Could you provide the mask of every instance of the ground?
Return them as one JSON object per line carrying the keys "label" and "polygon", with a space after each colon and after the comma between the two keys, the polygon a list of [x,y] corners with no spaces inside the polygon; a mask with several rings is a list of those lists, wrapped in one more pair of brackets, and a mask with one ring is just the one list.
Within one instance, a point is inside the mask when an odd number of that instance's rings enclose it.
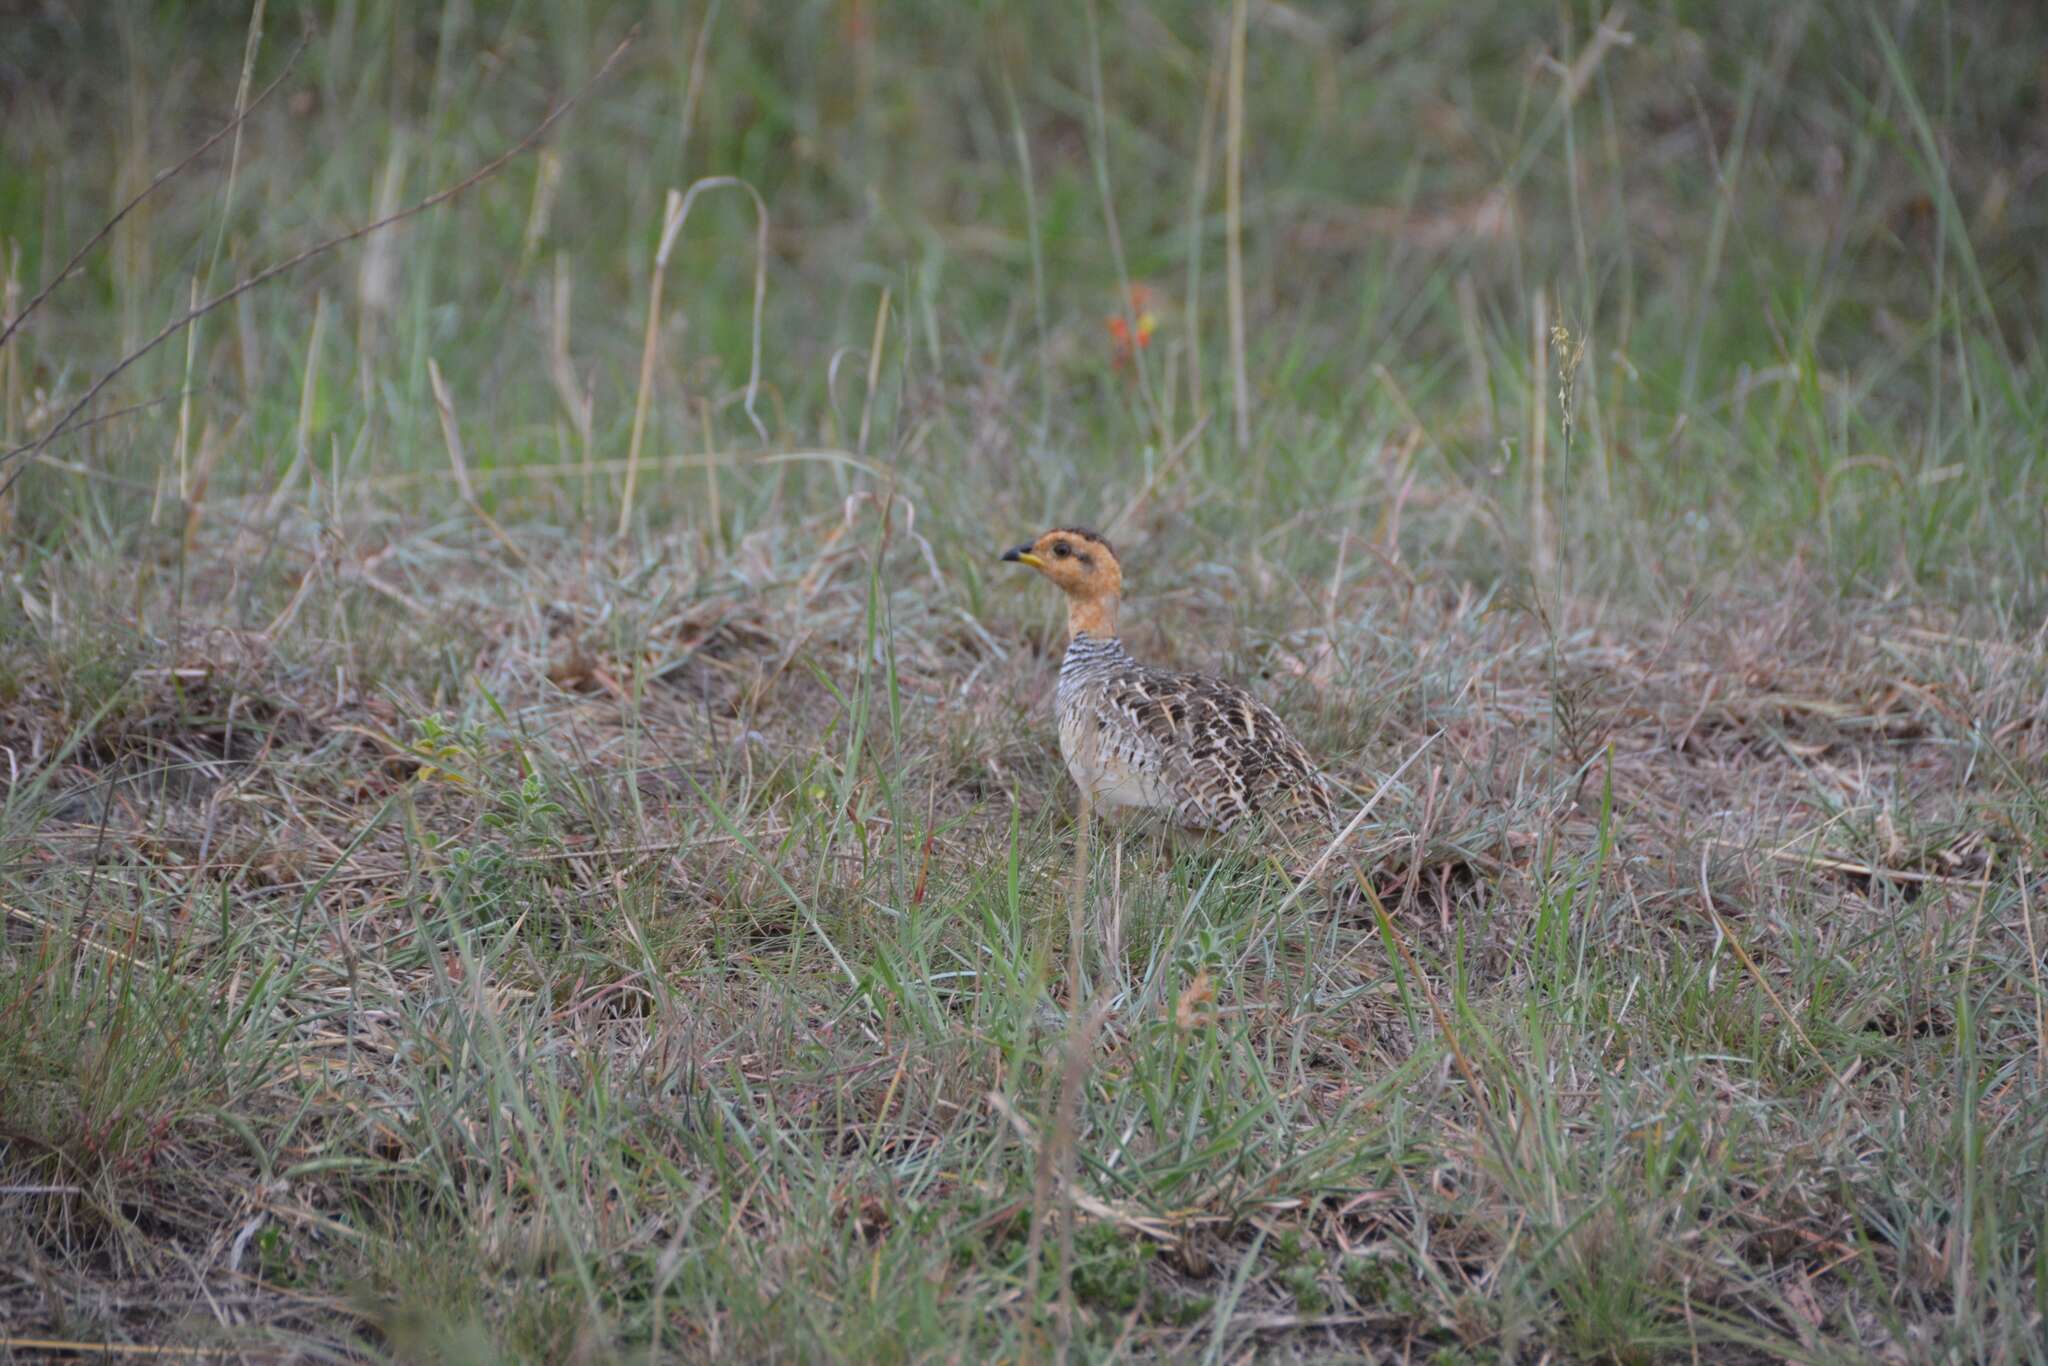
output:
{"label": "ground", "polygon": [[[2048,515],[2044,454],[2048,20],[2019,6],[1492,8],[1474,21],[1352,5],[976,7],[838,3],[436,12],[366,1],[263,15],[48,8],[0,36],[0,261],[14,318],[119,207],[249,106],[247,122],[130,211],[1,345],[0,579],[0,1358],[143,1346],[270,1360],[820,1359],[2039,1360],[2048,1306]],[[1133,652],[1252,686],[1324,760],[1356,825],[1329,879],[1296,884],[1283,861],[1125,821],[1094,840],[1081,999],[1066,939],[1073,814],[1050,711],[1063,619],[1049,589],[996,557],[1050,524],[1100,525],[1123,554]],[[468,178],[574,98],[529,147],[417,217],[325,250],[169,334],[68,419],[90,387],[196,301]],[[667,194],[719,174],[679,226]]]}

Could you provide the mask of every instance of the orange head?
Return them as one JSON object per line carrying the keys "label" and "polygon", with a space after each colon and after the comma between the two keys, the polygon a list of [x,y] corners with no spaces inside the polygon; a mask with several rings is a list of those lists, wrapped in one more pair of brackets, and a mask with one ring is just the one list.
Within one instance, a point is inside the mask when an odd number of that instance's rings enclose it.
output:
{"label": "orange head", "polygon": [[1100,534],[1081,528],[1055,528],[1044,533],[1034,541],[1009,550],[1001,557],[1006,561],[1022,563],[1043,574],[1064,592],[1068,600],[1070,633],[1114,637],[1122,584],[1120,564],[1113,548]]}

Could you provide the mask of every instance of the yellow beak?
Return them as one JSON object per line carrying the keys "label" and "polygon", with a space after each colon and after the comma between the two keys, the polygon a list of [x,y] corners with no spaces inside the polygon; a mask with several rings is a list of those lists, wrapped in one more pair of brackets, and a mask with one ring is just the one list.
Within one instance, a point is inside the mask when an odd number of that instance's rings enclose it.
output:
{"label": "yellow beak", "polygon": [[1041,569],[1045,568],[1045,562],[1039,557],[1031,552],[1028,547],[1020,546],[1005,553],[1001,558],[1005,561],[1021,563],[1036,569]]}

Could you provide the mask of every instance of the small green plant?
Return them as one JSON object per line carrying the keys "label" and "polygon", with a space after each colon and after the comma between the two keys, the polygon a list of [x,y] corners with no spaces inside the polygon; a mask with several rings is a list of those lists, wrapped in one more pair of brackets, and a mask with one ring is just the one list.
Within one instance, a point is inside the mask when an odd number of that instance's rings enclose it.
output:
{"label": "small green plant", "polygon": [[1412,1313],[1418,1304],[1416,1291],[1397,1263],[1387,1257],[1353,1256],[1342,1258],[1337,1272],[1348,1294],[1359,1304],[1375,1310],[1397,1313]]}
{"label": "small green plant", "polygon": [[417,780],[422,783],[446,781],[460,785],[472,782],[486,755],[485,733],[480,724],[451,725],[434,714],[415,717],[411,723],[415,734],[406,749],[419,764]]}
{"label": "small green plant", "polygon": [[1224,933],[1214,925],[1204,924],[1195,929],[1183,942],[1176,957],[1176,967],[1183,980],[1191,980],[1205,972],[1213,977],[1221,975],[1226,959],[1228,945]]}
{"label": "small green plant", "polygon": [[1123,1315],[1136,1307],[1145,1290],[1145,1271],[1156,1253],[1151,1244],[1108,1225],[1093,1225],[1076,1232],[1073,1289],[1081,1303],[1103,1311]]}
{"label": "small green plant", "polygon": [[493,808],[482,817],[483,824],[502,833],[512,848],[524,852],[545,848],[559,848],[561,844],[560,825],[565,809],[550,796],[548,785],[538,772],[529,772],[516,788],[497,794]]}
{"label": "small green plant", "polygon": [[1297,1311],[1307,1315],[1317,1315],[1327,1312],[1331,1303],[1328,1291],[1322,1286],[1318,1270],[1312,1265],[1303,1264],[1285,1268],[1277,1278],[1293,1298]]}
{"label": "small green plant", "polygon": [[1322,1254],[1320,1249],[1299,1227],[1286,1227],[1269,1239],[1266,1246],[1268,1256],[1278,1265],[1285,1268],[1304,1266],[1320,1261]]}

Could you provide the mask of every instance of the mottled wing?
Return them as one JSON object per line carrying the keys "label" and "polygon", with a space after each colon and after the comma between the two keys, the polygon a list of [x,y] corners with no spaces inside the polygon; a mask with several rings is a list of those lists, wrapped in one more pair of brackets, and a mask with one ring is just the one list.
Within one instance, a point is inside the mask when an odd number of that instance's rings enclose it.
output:
{"label": "mottled wing", "polygon": [[1158,788],[1179,824],[1224,831],[1254,812],[1287,824],[1307,820],[1329,827],[1335,817],[1328,793],[1317,769],[1274,712],[1242,689],[1214,678],[1142,668],[1109,681],[1102,696],[1107,725],[1124,734],[1128,748],[1147,752],[1156,768]]}

